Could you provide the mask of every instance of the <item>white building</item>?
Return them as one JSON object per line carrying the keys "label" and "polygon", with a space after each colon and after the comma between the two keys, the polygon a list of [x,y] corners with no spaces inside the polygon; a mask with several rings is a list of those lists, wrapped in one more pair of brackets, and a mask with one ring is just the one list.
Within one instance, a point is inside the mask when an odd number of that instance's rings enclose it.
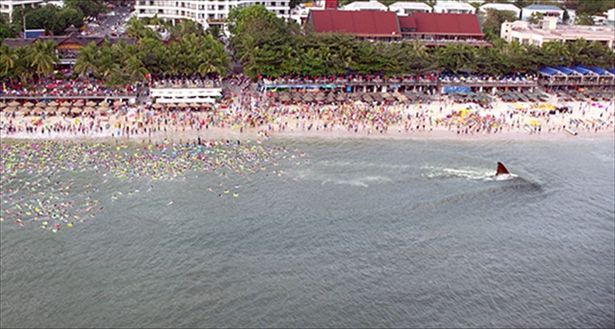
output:
{"label": "white building", "polygon": [[0,13],[8,15],[10,20],[12,21],[12,14],[15,8],[22,7],[31,7],[42,4],[46,1],[42,0],[0,0]]}
{"label": "white building", "polygon": [[389,6],[389,10],[396,12],[399,15],[404,16],[412,14],[414,12],[423,12],[428,13],[432,12],[432,8],[428,5],[422,2],[410,2],[403,1],[399,2],[395,2]]}
{"label": "white building", "polygon": [[260,4],[265,6],[268,10],[274,13],[279,17],[288,18],[290,14],[289,0],[266,0],[264,1],[244,0],[144,0],[136,0],[135,9],[135,13],[138,18],[153,17],[157,15],[159,18],[176,22],[180,20],[187,19],[192,20],[200,24],[205,28],[211,25],[223,25],[231,9],[237,7],[241,7]]}
{"label": "white building", "polygon": [[194,104],[197,103],[214,103],[222,96],[222,92],[221,88],[159,88],[155,87],[150,89],[150,95],[155,103],[169,104],[178,103]]}
{"label": "white building", "polygon": [[371,1],[356,1],[348,4],[342,7],[342,10],[354,11],[365,10],[374,10],[387,11],[388,9],[385,5],[379,2],[374,0],[369,0]]}
{"label": "white building", "polygon": [[515,15],[517,19],[519,19],[521,14],[521,9],[514,5],[509,3],[489,3],[483,5],[479,7],[479,12],[482,13],[486,13],[488,9],[490,9],[500,11],[506,11],[513,12]]}
{"label": "white building", "polygon": [[547,5],[530,5],[522,9],[522,20],[527,21],[531,18],[534,13],[539,13],[546,17],[558,17],[558,22],[562,23],[563,21],[564,10],[561,9],[555,6]]}
{"label": "white building", "polygon": [[316,9],[321,10],[325,8],[325,1],[313,1],[315,2],[299,3],[295,8],[291,9],[290,15],[290,19],[295,21],[300,24],[303,24],[307,18],[311,10]]}
{"label": "white building", "polygon": [[606,14],[607,20],[608,22],[613,23],[615,22],[615,8],[613,8],[609,10],[604,14]]}
{"label": "white building", "polygon": [[567,42],[572,42],[578,39],[584,39],[590,41],[596,41],[605,44],[611,49],[615,49],[615,31],[614,27],[598,26],[558,25],[556,17],[549,17],[544,19],[541,26],[533,26],[526,21],[504,22],[501,29],[501,37],[508,42],[516,41],[525,45],[533,45],[541,47],[543,43],[552,41]]}
{"label": "white building", "polygon": [[433,8],[433,13],[456,13],[473,14],[477,13],[475,7],[466,2],[448,1],[438,1]]}

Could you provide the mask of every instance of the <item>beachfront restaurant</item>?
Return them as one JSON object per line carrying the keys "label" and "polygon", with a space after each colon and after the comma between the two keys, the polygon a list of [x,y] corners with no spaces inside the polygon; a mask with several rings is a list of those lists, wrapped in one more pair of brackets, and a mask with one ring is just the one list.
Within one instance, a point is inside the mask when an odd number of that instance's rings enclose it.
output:
{"label": "beachfront restaurant", "polygon": [[216,103],[222,96],[222,88],[150,88],[150,95],[154,103],[167,104],[179,104],[183,103],[188,104],[193,104],[197,106]]}
{"label": "beachfront restaurant", "polygon": [[546,87],[556,88],[577,87],[604,87],[615,86],[615,70],[613,69],[608,70],[597,67],[587,67],[581,66],[567,67],[559,66],[557,67],[544,67],[539,70],[539,78],[540,84]]}
{"label": "beachfront restaurant", "polygon": [[438,76],[434,73],[420,75],[410,75],[395,77],[367,76],[342,76],[332,79],[321,78],[311,79],[280,79],[270,80],[264,79],[260,81],[257,88],[262,92],[271,92],[287,90],[292,91],[332,91],[346,93],[375,93],[416,91],[417,92],[428,92],[432,93],[437,90]]}

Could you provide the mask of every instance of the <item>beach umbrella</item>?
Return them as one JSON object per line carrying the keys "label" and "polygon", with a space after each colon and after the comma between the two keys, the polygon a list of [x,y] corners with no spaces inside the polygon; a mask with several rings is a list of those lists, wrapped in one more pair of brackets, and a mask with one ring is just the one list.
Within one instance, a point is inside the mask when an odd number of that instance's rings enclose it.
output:
{"label": "beach umbrella", "polygon": [[6,107],[5,110],[7,112],[16,112],[17,110],[18,109],[14,106],[10,106],[10,105]]}
{"label": "beach umbrella", "polygon": [[86,112],[94,112],[95,110],[93,106],[85,106],[87,107],[83,108],[83,111]]}
{"label": "beach umbrella", "polygon": [[86,101],[86,106],[91,107],[97,106],[96,105],[96,103],[92,101],[88,101],[87,103]]}
{"label": "beach umbrella", "polygon": [[28,101],[29,102],[26,102],[22,105],[25,107],[33,107],[34,105],[33,103]]}
{"label": "beach umbrella", "polygon": [[289,102],[291,99],[289,95],[285,93],[281,95],[280,94],[279,100],[285,102]]}
{"label": "beach umbrella", "polygon": [[0,102],[0,109],[4,108],[8,105],[6,103],[2,102]]}
{"label": "beach umbrella", "polygon": [[70,110],[66,105],[62,105],[64,106],[59,107],[58,112],[61,113],[66,113],[70,112]]}
{"label": "beach umbrella", "polygon": [[56,101],[52,101],[46,105],[54,107],[58,106],[58,103]]}
{"label": "beach umbrella", "polygon": [[102,102],[97,105],[100,107],[105,108],[109,108],[109,104],[106,102]]}
{"label": "beach umbrella", "polygon": [[13,101],[9,103],[8,106],[16,107],[20,105],[20,103],[16,101]]}
{"label": "beach umbrella", "polygon": [[345,101],[345,97],[346,98],[343,94],[337,94],[335,97],[336,100],[340,102]]}
{"label": "beach umbrella", "polygon": [[74,114],[79,114],[83,112],[83,108],[79,107],[74,107],[69,111]]}
{"label": "beach umbrella", "polygon": [[527,123],[531,126],[535,126],[533,127],[539,126],[541,125],[540,121],[536,118],[529,118],[527,121]]}
{"label": "beach umbrella", "polygon": [[82,100],[76,100],[73,104],[73,106],[84,106],[84,101]]}

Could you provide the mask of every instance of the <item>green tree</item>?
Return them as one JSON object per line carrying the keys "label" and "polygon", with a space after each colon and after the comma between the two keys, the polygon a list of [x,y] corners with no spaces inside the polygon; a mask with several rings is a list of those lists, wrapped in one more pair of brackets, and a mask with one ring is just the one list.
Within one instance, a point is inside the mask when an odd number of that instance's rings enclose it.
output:
{"label": "green tree", "polygon": [[28,53],[27,58],[30,66],[39,77],[46,75],[52,72],[57,61],[57,57],[55,53],[55,43],[50,40],[40,41],[42,40],[36,40],[28,49]]}
{"label": "green tree", "polygon": [[0,77],[10,77],[10,73],[12,73],[18,60],[17,52],[6,45],[0,45]]}
{"label": "green tree", "polygon": [[201,25],[191,20],[183,20],[178,24],[172,26],[170,31],[171,39],[179,39],[184,36],[192,34],[197,35],[202,35],[204,31]]}
{"label": "green tree", "polygon": [[94,17],[100,14],[105,12],[106,10],[105,4],[103,0],[64,0],[65,7],[70,8],[78,9],[84,16],[90,16]]}
{"label": "green tree", "polygon": [[610,9],[615,7],[615,5],[612,0],[578,0],[577,15],[584,14],[591,16],[592,15],[597,15],[601,14]]}
{"label": "green tree", "polygon": [[481,16],[483,32],[485,33],[487,39],[492,40],[499,38],[502,23],[506,22],[506,21],[510,22],[514,21],[518,19],[517,15],[511,11],[503,11],[491,9],[487,9],[486,13]]}
{"label": "green tree", "polygon": [[529,23],[532,24],[538,24],[543,20],[544,16],[544,14],[538,12],[534,12],[528,20]]}
{"label": "green tree", "polygon": [[82,76],[86,76],[91,73],[97,72],[98,68],[98,61],[99,51],[97,45],[93,42],[92,42],[81,48],[77,57],[75,65],[73,69],[78,74]]}
{"label": "green tree", "polygon": [[131,82],[142,81],[145,79],[145,76],[148,72],[141,61],[135,55],[131,55],[124,63],[124,67],[125,71]]}
{"label": "green tree", "polygon": [[594,21],[592,17],[590,15],[583,13],[578,15],[577,15],[575,19],[575,24],[580,25],[594,25]]}

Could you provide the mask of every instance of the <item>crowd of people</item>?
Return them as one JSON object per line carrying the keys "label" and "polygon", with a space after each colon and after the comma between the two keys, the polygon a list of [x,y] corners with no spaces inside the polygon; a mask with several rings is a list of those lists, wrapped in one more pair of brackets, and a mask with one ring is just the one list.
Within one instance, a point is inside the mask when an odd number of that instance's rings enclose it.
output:
{"label": "crowd of people", "polygon": [[5,96],[40,97],[75,97],[77,96],[84,97],[127,96],[135,96],[140,92],[140,88],[139,84],[129,84],[118,87],[112,87],[106,86],[103,82],[96,79],[80,78],[72,79],[68,79],[59,72],[58,76],[51,76],[44,78],[39,78],[24,83],[18,80],[4,81],[0,86],[0,97]]}
{"label": "crowd of people", "polygon": [[170,75],[152,76],[151,84],[150,84],[152,88],[218,88],[222,85],[222,81],[219,77],[202,76],[198,74],[188,76],[182,75]]}
{"label": "crowd of people", "polygon": [[[314,134],[399,135],[437,131],[463,135],[510,133],[539,133],[560,132],[567,129],[582,132],[596,132],[613,130],[614,102],[572,102],[570,111],[532,111],[533,102],[527,102],[524,109],[499,102],[480,102],[473,98],[460,99],[459,97],[442,95],[426,101],[418,99],[411,100],[393,99],[384,102],[347,99],[330,103],[283,102],[261,91],[246,77],[238,75],[225,80],[225,95],[215,107],[195,110],[154,106],[150,103],[125,104],[111,109],[105,115],[95,112],[72,115],[49,116],[23,112],[1,113],[0,134],[8,136],[16,136],[32,134],[43,136],[100,136],[121,138],[148,137],[159,135],[172,136],[177,133],[200,134],[217,128],[238,133],[254,133],[266,136],[277,134]],[[157,77],[156,81],[167,81],[173,84],[183,85],[191,81],[202,81],[201,77]]]}

